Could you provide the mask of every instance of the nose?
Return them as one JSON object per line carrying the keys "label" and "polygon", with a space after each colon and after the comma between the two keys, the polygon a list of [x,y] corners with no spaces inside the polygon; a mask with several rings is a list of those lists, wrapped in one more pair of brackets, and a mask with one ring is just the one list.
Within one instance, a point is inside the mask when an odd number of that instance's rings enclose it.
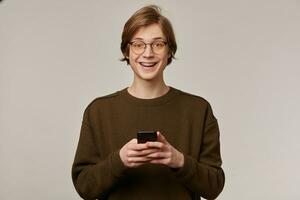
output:
{"label": "nose", "polygon": [[143,57],[153,57],[154,56],[153,49],[152,51],[151,45],[147,44],[149,45],[146,45],[145,50],[143,54]]}

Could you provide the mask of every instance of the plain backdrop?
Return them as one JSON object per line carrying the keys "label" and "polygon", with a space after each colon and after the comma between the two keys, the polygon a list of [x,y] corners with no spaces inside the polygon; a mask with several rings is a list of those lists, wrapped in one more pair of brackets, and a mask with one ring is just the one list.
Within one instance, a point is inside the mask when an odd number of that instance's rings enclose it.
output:
{"label": "plain backdrop", "polygon": [[119,61],[121,54],[120,48],[121,34],[124,24],[135,11],[145,5],[154,3],[161,6],[163,14],[169,18],[173,25],[178,43],[177,59],[165,69],[165,79],[167,84],[186,92],[205,97],[211,104],[220,126],[223,167],[226,174],[226,182],[224,190],[218,199],[223,200],[240,199],[244,200],[261,199],[300,199],[299,187],[300,183],[300,147],[299,142],[300,92],[300,0],[267,0],[171,1],[139,1],[135,0],[119,1],[113,0],[109,1],[91,0],[87,1],[71,0],[50,1],[42,0],[3,0],[0,5],[0,199],[6,200],[29,199],[59,200],[72,199],[80,199],[73,186],[71,179],[71,167],[77,145],[83,112],[85,108],[94,98],[114,92],[130,85],[133,79],[133,74],[129,66]]}

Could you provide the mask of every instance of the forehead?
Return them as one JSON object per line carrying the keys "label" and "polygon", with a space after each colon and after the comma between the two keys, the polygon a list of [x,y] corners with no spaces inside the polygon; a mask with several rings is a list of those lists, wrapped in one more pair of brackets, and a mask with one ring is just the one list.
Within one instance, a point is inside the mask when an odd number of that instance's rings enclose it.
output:
{"label": "forehead", "polygon": [[151,40],[155,39],[160,38],[164,39],[165,37],[159,24],[151,24],[151,25],[139,28],[135,34],[134,35],[132,39],[136,39]]}

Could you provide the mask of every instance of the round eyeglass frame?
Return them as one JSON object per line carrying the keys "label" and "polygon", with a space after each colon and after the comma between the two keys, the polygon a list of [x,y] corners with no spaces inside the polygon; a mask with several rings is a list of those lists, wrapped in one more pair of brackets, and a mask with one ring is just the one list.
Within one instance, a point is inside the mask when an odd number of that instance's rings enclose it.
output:
{"label": "round eyeglass frame", "polygon": [[136,42],[140,42],[144,44],[144,47],[142,51],[140,52],[136,52],[136,51],[132,49],[133,52],[139,55],[143,54],[145,52],[147,45],[150,45],[151,49],[152,52],[156,54],[161,54],[165,49],[165,46],[164,48],[163,50],[162,48],[162,52],[156,53],[154,49],[155,49],[153,45],[158,42],[161,42],[165,44],[166,47],[167,44],[169,44],[165,41],[156,41],[145,43],[147,42],[141,41],[130,41],[132,42],[127,42],[131,45]]}

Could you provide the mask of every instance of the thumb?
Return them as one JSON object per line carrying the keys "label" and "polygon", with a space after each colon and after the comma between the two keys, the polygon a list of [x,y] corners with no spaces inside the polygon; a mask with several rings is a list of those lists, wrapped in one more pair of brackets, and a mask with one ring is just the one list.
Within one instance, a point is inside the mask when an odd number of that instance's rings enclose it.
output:
{"label": "thumb", "polygon": [[164,137],[160,131],[157,131],[158,142],[159,141],[165,143],[167,143],[167,141],[165,137]]}

